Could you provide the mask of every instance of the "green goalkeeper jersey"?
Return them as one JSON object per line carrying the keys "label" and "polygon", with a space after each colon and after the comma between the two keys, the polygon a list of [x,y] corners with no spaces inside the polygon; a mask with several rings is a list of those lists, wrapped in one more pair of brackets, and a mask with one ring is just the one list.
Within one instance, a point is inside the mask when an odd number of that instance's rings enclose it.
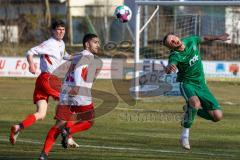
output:
{"label": "green goalkeeper jersey", "polygon": [[185,47],[184,51],[172,51],[169,57],[169,64],[174,64],[177,66],[178,70],[177,77],[177,81],[182,82],[205,82],[203,67],[199,50],[199,43],[201,42],[201,38],[197,36],[192,36],[182,39],[183,44],[184,42]]}

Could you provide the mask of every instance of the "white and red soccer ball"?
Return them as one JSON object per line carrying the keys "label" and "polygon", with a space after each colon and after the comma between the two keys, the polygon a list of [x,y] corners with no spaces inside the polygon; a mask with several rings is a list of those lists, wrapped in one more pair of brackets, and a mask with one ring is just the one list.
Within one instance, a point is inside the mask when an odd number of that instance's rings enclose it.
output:
{"label": "white and red soccer ball", "polygon": [[128,6],[124,5],[120,5],[122,6],[118,6],[115,10],[115,15],[118,20],[123,23],[125,23],[129,21],[130,21],[130,20],[132,16],[132,12],[131,10]]}

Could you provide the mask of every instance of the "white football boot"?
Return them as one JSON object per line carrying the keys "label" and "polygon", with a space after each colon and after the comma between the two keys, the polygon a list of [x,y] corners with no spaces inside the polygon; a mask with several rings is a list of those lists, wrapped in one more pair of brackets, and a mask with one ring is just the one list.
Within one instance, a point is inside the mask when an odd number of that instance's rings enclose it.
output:
{"label": "white football boot", "polygon": [[79,148],[80,146],[74,141],[72,137],[70,138],[68,138],[67,143],[68,147],[71,148]]}
{"label": "white football boot", "polygon": [[190,150],[189,138],[187,137],[181,137],[180,139],[180,143],[183,148],[187,150]]}

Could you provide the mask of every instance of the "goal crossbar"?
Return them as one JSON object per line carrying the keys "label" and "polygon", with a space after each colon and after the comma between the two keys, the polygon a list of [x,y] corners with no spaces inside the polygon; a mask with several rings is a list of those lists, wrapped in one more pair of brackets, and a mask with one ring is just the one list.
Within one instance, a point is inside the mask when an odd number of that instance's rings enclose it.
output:
{"label": "goal crossbar", "polygon": [[227,6],[240,5],[240,1],[141,1],[137,0],[134,2],[138,5],[153,5],[170,6],[168,5],[175,6],[207,6],[211,5],[212,7],[212,5],[221,6]]}

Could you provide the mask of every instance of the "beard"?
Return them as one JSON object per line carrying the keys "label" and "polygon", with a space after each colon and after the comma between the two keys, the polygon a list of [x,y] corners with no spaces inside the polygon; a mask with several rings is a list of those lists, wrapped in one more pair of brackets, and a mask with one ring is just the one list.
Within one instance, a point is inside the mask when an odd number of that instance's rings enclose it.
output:
{"label": "beard", "polygon": [[182,45],[179,46],[175,47],[174,46],[173,50],[179,50],[177,49],[181,48]]}
{"label": "beard", "polygon": [[182,47],[183,43],[181,41],[179,45],[180,46],[177,46],[172,48],[173,50],[177,50]]}
{"label": "beard", "polygon": [[91,53],[96,54],[98,53],[98,49],[91,49]]}

